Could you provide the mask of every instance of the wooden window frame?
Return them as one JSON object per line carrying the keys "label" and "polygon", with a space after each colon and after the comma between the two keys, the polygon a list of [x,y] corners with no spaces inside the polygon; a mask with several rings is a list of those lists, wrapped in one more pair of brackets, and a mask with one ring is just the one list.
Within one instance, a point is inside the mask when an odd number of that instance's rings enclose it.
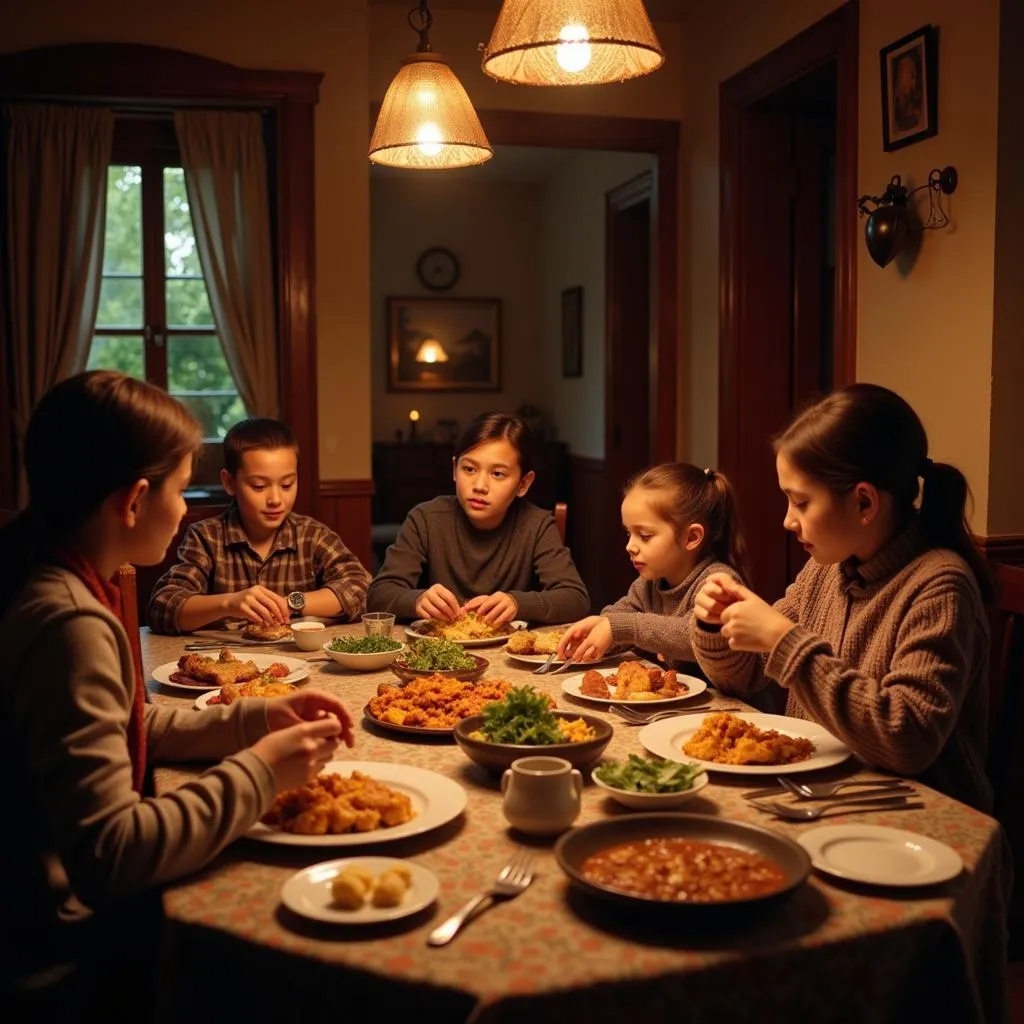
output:
{"label": "wooden window frame", "polygon": [[[280,417],[294,430],[308,471],[300,475],[297,508],[312,513],[318,483],[317,402],[311,383],[316,380],[314,193],[314,118],[321,73],[247,69],[182,51],[144,45],[105,43],[46,47],[0,56],[0,94],[10,101],[105,104],[119,111],[162,110],[196,106],[230,107],[259,110],[272,115],[276,144],[268,148],[268,170],[276,188],[275,247],[277,292]],[[0,507],[16,506],[15,452],[10,444],[0,445]],[[0,360],[0,428],[8,439],[15,435],[5,359]]]}

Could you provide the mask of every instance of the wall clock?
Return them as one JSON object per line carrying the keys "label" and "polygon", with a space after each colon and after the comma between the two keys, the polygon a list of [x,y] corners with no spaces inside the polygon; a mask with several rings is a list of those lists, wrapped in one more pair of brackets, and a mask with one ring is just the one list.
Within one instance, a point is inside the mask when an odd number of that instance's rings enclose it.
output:
{"label": "wall clock", "polygon": [[458,281],[460,274],[460,267],[456,256],[449,250],[442,247],[431,247],[422,253],[416,263],[416,272],[423,286],[434,291],[444,291],[449,289]]}

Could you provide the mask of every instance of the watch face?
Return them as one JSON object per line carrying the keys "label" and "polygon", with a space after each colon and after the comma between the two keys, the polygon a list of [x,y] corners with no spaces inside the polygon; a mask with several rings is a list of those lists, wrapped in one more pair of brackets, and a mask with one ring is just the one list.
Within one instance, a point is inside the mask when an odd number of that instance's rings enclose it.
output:
{"label": "watch face", "polygon": [[287,602],[290,608],[297,611],[303,609],[305,605],[305,596],[299,592],[293,592],[287,596]]}
{"label": "watch face", "polygon": [[451,251],[440,247],[435,247],[426,250],[420,257],[416,266],[417,274],[422,284],[431,290],[442,291],[451,288],[458,280],[460,273],[460,267],[457,259]]}

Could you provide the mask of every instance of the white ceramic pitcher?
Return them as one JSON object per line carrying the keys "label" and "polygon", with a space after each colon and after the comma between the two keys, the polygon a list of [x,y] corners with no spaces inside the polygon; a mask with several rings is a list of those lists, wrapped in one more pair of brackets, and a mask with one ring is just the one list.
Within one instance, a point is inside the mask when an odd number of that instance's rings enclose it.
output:
{"label": "white ceramic pitcher", "polygon": [[515,760],[502,776],[503,811],[506,818],[513,827],[522,832],[535,835],[552,835],[568,830],[580,812],[582,784],[581,773],[565,759],[548,756],[529,756]]}

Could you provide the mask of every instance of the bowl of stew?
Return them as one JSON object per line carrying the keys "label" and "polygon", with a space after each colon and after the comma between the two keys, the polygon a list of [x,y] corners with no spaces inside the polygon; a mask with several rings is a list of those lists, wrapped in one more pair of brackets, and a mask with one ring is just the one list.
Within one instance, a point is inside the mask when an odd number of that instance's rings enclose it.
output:
{"label": "bowl of stew", "polygon": [[557,862],[575,886],[590,895],[625,906],[650,908],[687,909],[747,906],[777,899],[801,885],[810,873],[811,861],[804,848],[786,837],[759,826],[696,814],[650,813],[601,820],[568,832],[554,846]]}

